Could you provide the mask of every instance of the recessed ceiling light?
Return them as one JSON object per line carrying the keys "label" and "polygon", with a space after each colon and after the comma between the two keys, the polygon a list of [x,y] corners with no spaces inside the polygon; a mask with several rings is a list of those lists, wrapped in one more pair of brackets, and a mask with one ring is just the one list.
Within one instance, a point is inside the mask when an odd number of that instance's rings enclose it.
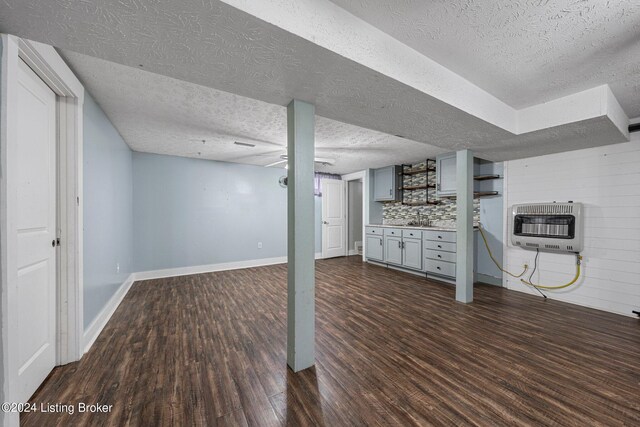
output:
{"label": "recessed ceiling light", "polygon": [[236,145],[250,147],[255,147],[255,144],[248,143],[236,141],[233,143]]}

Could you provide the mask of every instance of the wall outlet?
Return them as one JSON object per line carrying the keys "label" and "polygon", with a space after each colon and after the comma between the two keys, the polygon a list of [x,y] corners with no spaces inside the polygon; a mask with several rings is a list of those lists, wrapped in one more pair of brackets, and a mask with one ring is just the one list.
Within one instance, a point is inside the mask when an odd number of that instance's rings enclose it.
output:
{"label": "wall outlet", "polygon": [[262,242],[258,242],[257,245],[258,249],[262,249]]}
{"label": "wall outlet", "polygon": [[116,263],[116,272],[119,273],[120,271],[120,264],[118,263]]}

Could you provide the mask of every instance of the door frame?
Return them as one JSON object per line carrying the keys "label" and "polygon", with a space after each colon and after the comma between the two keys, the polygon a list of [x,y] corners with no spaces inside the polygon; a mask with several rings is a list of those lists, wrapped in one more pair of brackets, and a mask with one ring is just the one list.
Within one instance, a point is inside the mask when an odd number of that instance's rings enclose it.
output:
{"label": "door frame", "polygon": [[347,255],[349,252],[348,244],[349,226],[349,194],[348,187],[349,181],[358,181],[362,182],[362,256],[362,260],[365,261],[366,246],[365,229],[367,222],[369,208],[368,203],[369,185],[370,187],[369,179],[369,175],[366,170],[343,175],[342,176],[342,180],[346,182],[345,190],[346,192],[346,228],[345,245],[347,248]]}
{"label": "door frame", "polygon": [[[0,260],[2,300],[2,400],[10,403],[17,384],[17,317],[11,302],[15,300],[16,262],[16,239],[10,234],[15,220],[15,202],[17,189],[14,180],[16,167],[15,160],[16,131],[17,75],[19,60],[25,61],[56,95],[57,169],[57,231],[62,243],[58,249],[56,296],[56,366],[79,360],[82,355],[83,317],[83,248],[82,161],[84,88],[80,82],[53,47],[2,33],[0,48],[2,52],[0,102]],[[13,425],[17,420],[17,415],[6,414],[3,421]]]}

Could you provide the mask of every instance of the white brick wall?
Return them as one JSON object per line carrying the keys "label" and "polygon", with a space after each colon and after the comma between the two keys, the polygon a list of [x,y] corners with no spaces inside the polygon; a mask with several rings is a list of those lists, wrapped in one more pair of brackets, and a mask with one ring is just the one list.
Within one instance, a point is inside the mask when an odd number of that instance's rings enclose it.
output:
{"label": "white brick wall", "polygon": [[[564,290],[546,292],[549,298],[631,316],[631,310],[640,310],[640,134],[632,134],[631,142],[519,160],[504,162],[505,214],[505,240],[504,263],[511,272],[521,272],[524,262],[533,267],[535,252],[511,246],[509,233],[510,209],[513,204],[532,202],[568,201],[581,202],[585,205],[585,248],[583,252],[583,275],[577,284]],[[538,270],[533,278],[534,282],[552,286],[568,282],[575,275],[575,255],[546,253],[540,252]],[[517,280],[504,274],[503,285],[507,288],[530,293],[537,293]]]}

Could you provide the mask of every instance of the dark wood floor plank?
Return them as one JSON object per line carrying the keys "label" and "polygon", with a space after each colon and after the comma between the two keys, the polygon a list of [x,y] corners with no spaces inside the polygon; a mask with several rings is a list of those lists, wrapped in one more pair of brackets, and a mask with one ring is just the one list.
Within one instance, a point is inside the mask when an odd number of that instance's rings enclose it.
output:
{"label": "dark wood floor plank", "polygon": [[286,265],[280,265],[136,282],[88,354],[79,362],[55,369],[31,400],[36,403],[100,403],[114,405],[108,414],[77,414],[32,413],[21,416],[22,425],[189,426],[303,426],[548,425],[640,425],[640,324],[637,320],[485,285],[476,285],[473,305],[455,303],[453,287],[415,276],[361,263],[357,257],[318,261],[316,273],[316,338],[317,360],[315,368],[294,374],[286,366]]}

